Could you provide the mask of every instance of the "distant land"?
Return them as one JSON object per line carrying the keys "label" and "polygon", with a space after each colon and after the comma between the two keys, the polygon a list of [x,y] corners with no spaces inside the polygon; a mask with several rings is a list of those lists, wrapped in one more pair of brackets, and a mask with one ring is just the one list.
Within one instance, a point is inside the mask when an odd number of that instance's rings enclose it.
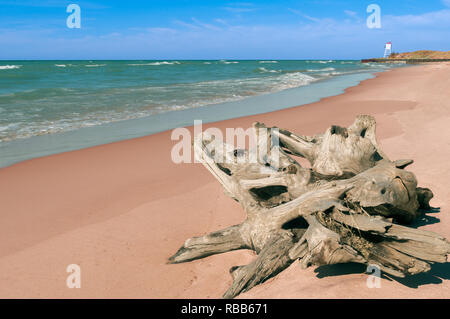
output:
{"label": "distant land", "polygon": [[389,57],[389,59],[400,59],[398,58],[405,59],[450,59],[450,51],[441,51],[423,50],[419,50],[419,51],[400,53],[392,53]]}
{"label": "distant land", "polygon": [[371,62],[379,62],[383,63],[398,62],[412,63],[433,62],[437,62],[450,61],[450,51],[444,51],[422,50],[417,50],[419,51],[400,53],[393,53],[387,58],[380,58],[364,59],[360,61],[364,63]]}

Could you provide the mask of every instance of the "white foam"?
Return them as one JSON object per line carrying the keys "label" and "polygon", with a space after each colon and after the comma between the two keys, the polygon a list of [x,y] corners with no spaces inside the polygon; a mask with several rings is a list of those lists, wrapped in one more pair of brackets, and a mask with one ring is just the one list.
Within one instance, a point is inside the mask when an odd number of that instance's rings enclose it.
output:
{"label": "white foam", "polygon": [[314,61],[309,61],[307,62],[316,63],[325,64],[334,62],[334,60],[312,60]]}
{"label": "white foam", "polygon": [[0,66],[0,70],[18,69],[21,68],[21,65],[2,65],[4,66]]}
{"label": "white foam", "polygon": [[224,64],[237,64],[240,62],[236,61],[231,61],[221,60],[220,62]]}
{"label": "white foam", "polygon": [[259,63],[278,63],[278,61],[259,61]]}
{"label": "white foam", "polygon": [[257,69],[259,70],[259,71],[263,73],[278,73],[281,71],[273,70],[269,70],[263,67],[261,67]]}
{"label": "white foam", "polygon": [[67,66],[64,64],[55,64],[56,67],[61,67],[65,68]]}
{"label": "white foam", "polygon": [[334,71],[332,72],[328,72],[318,73],[318,75],[323,76],[329,77],[330,76],[337,76],[347,74],[351,74],[358,73],[361,71],[357,71],[341,72]]}
{"label": "white foam", "polygon": [[106,64],[94,64],[90,65],[84,65],[87,67],[99,67],[106,66]]}
{"label": "white foam", "polygon": [[386,69],[390,68],[389,66],[384,64],[378,63],[365,63],[364,66],[367,66],[372,68],[381,69]]}
{"label": "white foam", "polygon": [[330,68],[318,69],[308,69],[307,72],[320,72],[329,71],[333,71],[336,69],[332,67],[328,67]]}
{"label": "white foam", "polygon": [[277,91],[285,90],[286,89],[298,87],[306,85],[317,80],[317,79],[308,75],[304,74],[300,72],[296,72],[294,73],[290,73],[282,75],[278,77],[278,82],[274,87],[272,91],[276,92]]}
{"label": "white foam", "polygon": [[153,66],[166,65],[170,65],[181,64],[181,63],[177,61],[170,62],[166,61],[163,61],[161,62],[144,63],[138,64],[127,64],[130,66]]}

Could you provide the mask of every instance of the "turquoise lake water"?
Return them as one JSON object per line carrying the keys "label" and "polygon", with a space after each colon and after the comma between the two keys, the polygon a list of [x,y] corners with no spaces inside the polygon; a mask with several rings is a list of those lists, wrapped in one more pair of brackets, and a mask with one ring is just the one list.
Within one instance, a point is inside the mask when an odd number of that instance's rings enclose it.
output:
{"label": "turquoise lake water", "polygon": [[0,166],[5,166],[26,159],[154,133],[180,126],[192,125],[195,118],[208,122],[266,112],[316,101],[323,97],[341,93],[344,89],[372,76],[373,72],[379,72],[391,67],[374,64],[363,64],[357,61],[322,60],[278,61],[241,61],[222,60],[218,61],[0,61]]}

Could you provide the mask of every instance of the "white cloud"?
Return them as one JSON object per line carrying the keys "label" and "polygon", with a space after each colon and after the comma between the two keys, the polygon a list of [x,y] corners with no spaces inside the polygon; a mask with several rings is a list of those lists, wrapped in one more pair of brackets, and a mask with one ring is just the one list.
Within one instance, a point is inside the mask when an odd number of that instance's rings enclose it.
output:
{"label": "white cloud", "polygon": [[298,10],[294,9],[288,8],[288,10],[295,14],[300,16],[303,17],[303,18],[313,22],[321,22],[322,20],[323,19],[312,17],[310,16],[305,14]]}
{"label": "white cloud", "polygon": [[[145,31],[147,31],[151,33],[164,34],[170,34],[172,35],[177,33],[178,31],[174,29],[170,28],[160,27],[157,27],[153,28],[148,28],[144,30]],[[138,30],[143,31],[137,28],[131,28],[130,30],[134,31],[135,30],[140,31]]]}
{"label": "white cloud", "polygon": [[450,26],[450,9],[446,9],[438,11],[430,12],[418,15],[414,15],[392,16],[390,15],[382,16],[382,21],[383,25],[390,27],[400,27],[409,28],[420,27],[424,28],[429,27],[432,29],[438,29],[445,28]]}
{"label": "white cloud", "polygon": [[226,20],[219,18],[215,19],[214,21],[218,23],[226,26],[230,26],[228,22]]}
{"label": "white cloud", "polygon": [[203,28],[213,30],[217,30],[215,31],[221,30],[221,28],[213,25],[212,24],[204,23],[195,18],[192,18],[192,21],[197,25]]}
{"label": "white cloud", "polygon": [[185,22],[181,20],[173,20],[173,23],[179,26],[184,27],[190,29],[195,29],[200,30],[201,28],[200,26],[190,23]]}
{"label": "white cloud", "polygon": [[357,16],[357,12],[356,12],[349,10],[344,10],[344,12],[347,16],[351,17],[355,17]]}

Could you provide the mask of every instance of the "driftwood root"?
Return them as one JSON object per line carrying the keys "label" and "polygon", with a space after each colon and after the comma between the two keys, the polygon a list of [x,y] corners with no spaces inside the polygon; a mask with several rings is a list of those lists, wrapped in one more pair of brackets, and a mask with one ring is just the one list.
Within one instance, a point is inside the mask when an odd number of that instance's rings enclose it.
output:
{"label": "driftwood root", "polygon": [[[438,234],[401,225],[410,223],[428,209],[433,195],[431,189],[417,187],[417,180],[412,172],[404,169],[414,161],[407,159],[391,161],[377,144],[375,119],[370,116],[359,116],[349,128],[333,125],[323,134],[312,136],[302,136],[277,128],[268,128],[262,123],[254,123],[256,147],[250,150],[235,149],[212,136],[205,134],[197,136],[194,143],[195,156],[223,186],[225,193],[240,203],[248,216],[241,224],[199,237],[188,239],[175,255],[169,258],[169,263],[182,263],[217,254],[239,249],[251,249],[257,253],[256,259],[247,265],[233,267],[230,271],[234,282],[225,293],[223,298],[233,298],[276,275],[297,260],[304,267],[352,262],[375,265],[388,274],[400,277],[428,271],[432,263],[445,263],[450,249],[449,241]],[[305,157],[310,163],[312,168],[304,168],[295,160],[295,156]],[[265,150],[262,157],[260,149]]]}

